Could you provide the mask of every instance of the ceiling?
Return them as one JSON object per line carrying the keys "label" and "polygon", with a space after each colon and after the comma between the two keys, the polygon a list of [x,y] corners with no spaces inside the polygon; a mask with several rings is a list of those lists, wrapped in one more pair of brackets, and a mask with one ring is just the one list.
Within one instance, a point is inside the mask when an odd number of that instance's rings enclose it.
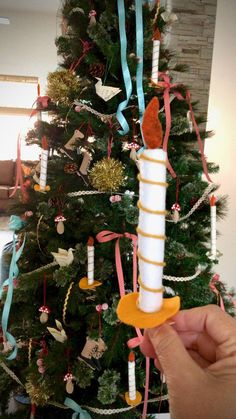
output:
{"label": "ceiling", "polygon": [[57,13],[59,8],[62,3],[62,0],[0,0],[0,15],[5,15],[9,11],[30,12],[53,13]]}

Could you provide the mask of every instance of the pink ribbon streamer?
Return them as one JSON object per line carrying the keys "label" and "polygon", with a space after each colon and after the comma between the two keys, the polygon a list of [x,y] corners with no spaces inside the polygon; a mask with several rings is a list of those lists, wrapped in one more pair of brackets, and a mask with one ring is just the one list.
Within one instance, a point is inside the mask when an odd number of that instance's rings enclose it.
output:
{"label": "pink ribbon streamer", "polygon": [[14,196],[18,188],[19,185],[20,187],[24,201],[25,202],[27,201],[28,195],[23,184],[23,179],[21,163],[21,141],[20,134],[18,135],[17,144],[17,152],[16,171],[16,180],[14,188],[12,192],[9,196],[10,198]]}
{"label": "pink ribbon streamer", "polygon": [[133,288],[135,292],[137,289],[137,236],[133,234],[126,232],[122,234],[115,233],[108,230],[104,230],[97,234],[96,238],[98,242],[103,243],[111,241],[116,239],[115,250],[115,257],[117,274],[120,293],[120,295],[122,298],[125,294],[124,278],[121,259],[119,242],[121,238],[127,238],[132,240],[133,248]]}
{"label": "pink ribbon streamer", "polygon": [[[129,233],[120,234],[107,230],[105,230],[97,234],[96,238],[99,242],[104,243],[116,239],[115,249],[115,253],[116,267],[119,287],[120,295],[121,297],[125,295],[125,291],[124,280],[122,265],[121,259],[119,242],[121,238],[127,238],[132,240],[133,248],[133,291],[137,293],[137,236],[133,234]],[[143,336],[139,328],[135,328],[137,335],[137,337],[131,339],[127,342],[128,348],[132,349],[140,345],[143,339]]]}
{"label": "pink ribbon streamer", "polygon": [[148,357],[146,357],[146,371],[145,388],[144,404],[143,406],[142,419],[146,419],[147,413],[148,400],[149,386],[150,367],[150,358]]}
{"label": "pink ribbon streamer", "polygon": [[218,297],[220,302],[220,306],[222,310],[222,311],[226,311],[225,310],[223,299],[220,292],[217,288],[215,284],[218,284],[216,283],[220,282],[220,276],[217,274],[215,274],[212,278],[210,283],[209,286],[212,291],[217,295],[217,299]]}
{"label": "pink ribbon streamer", "polygon": [[[163,79],[163,81],[159,81],[157,87],[164,87],[164,102],[166,121],[166,129],[163,142],[163,150],[167,151],[170,132],[171,126],[171,121],[170,98],[170,89],[176,89],[180,85],[176,83],[171,84],[169,76],[165,73],[159,71],[159,77]],[[197,138],[199,149],[201,156],[202,164],[204,173],[208,181],[212,182],[209,176],[208,172],[207,165],[204,154],[204,148],[197,123],[196,122],[191,102],[190,97],[190,93],[187,89],[185,98],[181,93],[175,90],[173,92],[177,99],[181,100],[185,100],[188,104],[192,121],[193,123]],[[170,164],[168,159],[167,167],[174,179],[176,175],[174,170]]]}

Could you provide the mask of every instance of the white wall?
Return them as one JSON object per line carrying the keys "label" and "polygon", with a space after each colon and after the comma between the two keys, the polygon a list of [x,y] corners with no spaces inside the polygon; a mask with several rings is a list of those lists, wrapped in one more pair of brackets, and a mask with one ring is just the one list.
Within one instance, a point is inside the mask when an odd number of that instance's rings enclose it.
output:
{"label": "white wall", "polygon": [[218,229],[221,234],[217,241],[217,247],[223,254],[217,267],[216,265],[216,272],[220,274],[222,281],[236,288],[236,128],[235,124],[236,120],[236,108],[235,104],[236,90],[235,78],[236,78],[236,0],[218,0],[212,68],[209,103],[209,119],[208,128],[215,130],[215,135],[206,141],[206,146],[205,151],[209,161],[213,161],[219,164],[220,170],[218,175],[213,176],[214,181],[220,185],[219,194],[228,195],[228,214],[224,221],[218,222]]}
{"label": "white wall", "polygon": [[[57,35],[60,21],[56,16],[57,8],[55,8],[55,13],[41,13],[25,12],[11,9],[7,10],[0,7],[2,16],[7,16],[10,20],[10,25],[0,25],[0,74],[25,75],[35,76],[40,78],[41,90],[41,94],[43,92],[48,72],[56,70],[57,64],[57,52],[54,42]],[[60,2],[58,1],[58,6]]]}

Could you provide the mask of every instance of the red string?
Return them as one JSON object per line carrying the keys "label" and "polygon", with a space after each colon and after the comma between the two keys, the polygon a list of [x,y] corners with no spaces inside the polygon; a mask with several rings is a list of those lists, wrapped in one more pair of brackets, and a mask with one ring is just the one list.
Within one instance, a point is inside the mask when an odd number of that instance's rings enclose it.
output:
{"label": "red string", "polygon": [[102,333],[102,326],[101,315],[101,311],[98,311],[98,315],[99,327],[99,337],[101,337]]}
{"label": "red string", "polygon": [[84,41],[80,39],[83,48],[81,57],[75,62],[72,63],[69,70],[71,72],[75,71],[76,69],[87,54],[90,49],[92,48],[92,44],[90,42],[86,41]]}
{"label": "red string", "polygon": [[174,202],[178,203],[179,201],[179,184],[180,182],[178,177],[176,177],[176,201]]}
{"label": "red string", "polygon": [[36,404],[32,403],[34,404],[31,404],[31,415],[33,415],[33,418],[35,416],[36,412]]}
{"label": "red string", "polygon": [[113,125],[110,119],[108,123],[109,124],[110,134],[108,141],[107,151],[108,159],[110,158],[112,148],[113,140],[113,133],[112,129]]}
{"label": "red string", "polygon": [[90,119],[87,126],[85,137],[86,137],[86,139],[94,134],[91,123],[90,124]]}
{"label": "red string", "polygon": [[44,277],[43,292],[43,301],[44,301],[43,305],[46,306],[46,275],[44,272]]}

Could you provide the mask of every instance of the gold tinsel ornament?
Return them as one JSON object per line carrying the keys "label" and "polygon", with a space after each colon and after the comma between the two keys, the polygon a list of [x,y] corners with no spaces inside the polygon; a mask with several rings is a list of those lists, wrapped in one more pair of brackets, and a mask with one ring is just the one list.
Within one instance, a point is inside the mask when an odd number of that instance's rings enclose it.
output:
{"label": "gold tinsel ornament", "polygon": [[31,403],[36,405],[38,406],[42,406],[46,405],[48,401],[53,395],[53,391],[45,381],[37,382],[34,383],[33,377],[29,376],[28,375],[27,380],[25,386],[26,391],[31,399]]}
{"label": "gold tinsel ornament", "polygon": [[78,96],[81,88],[79,79],[76,74],[71,71],[67,70],[59,70],[54,72],[49,73],[47,80],[47,94],[53,102],[57,103],[58,102],[65,105],[71,105]]}
{"label": "gold tinsel ornament", "polygon": [[125,182],[125,177],[124,168],[121,161],[111,158],[104,158],[100,161],[99,161],[94,165],[89,174],[89,180],[92,186],[99,191],[104,192],[113,192],[118,191],[121,186],[124,186]]}

